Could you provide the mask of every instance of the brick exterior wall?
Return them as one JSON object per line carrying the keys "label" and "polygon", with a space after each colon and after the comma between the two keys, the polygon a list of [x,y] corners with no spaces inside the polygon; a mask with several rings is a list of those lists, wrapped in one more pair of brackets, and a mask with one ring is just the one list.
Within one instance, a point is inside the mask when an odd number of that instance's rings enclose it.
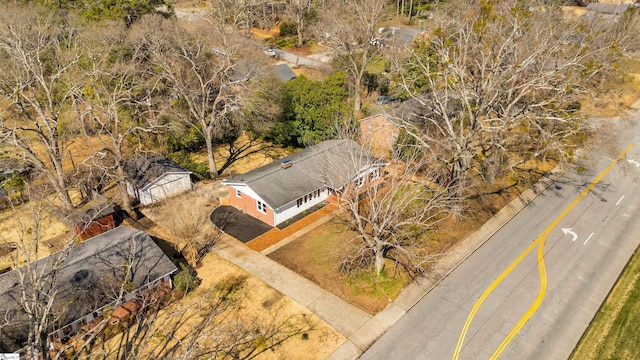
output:
{"label": "brick exterior wall", "polygon": [[266,213],[261,212],[257,208],[257,200],[245,193],[242,193],[240,198],[237,196],[235,187],[228,186],[229,205],[234,207],[266,223],[271,226],[275,226],[274,223],[274,215],[273,211],[269,206],[265,204],[266,208]]}
{"label": "brick exterior wall", "polygon": [[376,115],[360,120],[360,130],[362,142],[369,145],[373,148],[378,150],[389,151],[391,150],[399,133],[399,129],[389,121],[382,115]]}

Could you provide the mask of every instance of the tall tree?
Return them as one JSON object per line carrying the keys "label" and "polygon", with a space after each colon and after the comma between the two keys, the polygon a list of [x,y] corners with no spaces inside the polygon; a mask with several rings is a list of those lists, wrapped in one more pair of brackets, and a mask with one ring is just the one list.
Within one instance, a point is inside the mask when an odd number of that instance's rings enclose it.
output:
{"label": "tall tree", "polygon": [[296,26],[297,36],[297,47],[301,47],[304,43],[305,38],[304,38],[306,22],[312,10],[313,0],[286,0],[287,10],[289,16],[293,19]]}
{"label": "tall tree", "polygon": [[579,98],[588,91],[593,79],[602,74],[603,55],[611,53],[616,41],[601,41],[606,35],[601,28],[566,23],[559,9],[551,8],[540,11],[515,6],[514,1],[502,2],[480,0],[444,7],[437,16],[438,24],[428,38],[419,45],[397,74],[408,91],[422,104],[421,125],[418,133],[414,133],[425,149],[436,155],[448,170],[452,181],[465,186],[474,174],[477,179],[491,180],[505,172],[530,159],[543,158],[547,153],[566,160],[577,146],[569,141],[580,128]]}
{"label": "tall tree", "polygon": [[447,218],[458,199],[458,193],[449,188],[447,183],[437,182],[437,170],[430,165],[434,160],[424,156],[417,146],[409,144],[400,144],[386,167],[380,169],[370,166],[381,161],[372,157],[362,147],[334,165],[345,169],[340,171],[359,172],[370,167],[370,172],[354,180],[339,195],[340,200],[345,206],[346,212],[343,218],[349,228],[356,234],[350,250],[346,252],[340,263],[342,271],[349,272],[361,269],[373,269],[378,276],[382,274],[387,260],[391,260],[413,276],[425,275],[439,255],[429,248],[429,239],[425,234],[426,230],[432,229]]}
{"label": "tall tree", "polygon": [[[141,41],[145,42],[150,50],[151,60],[162,73],[172,91],[174,114],[185,123],[196,128],[204,138],[207,148],[210,176],[214,178],[219,175],[215,159],[215,145],[227,132],[235,130],[240,122],[244,103],[244,97],[247,90],[246,85],[254,70],[250,57],[240,55],[244,50],[255,50],[246,44],[246,39],[238,36],[234,31],[227,28],[225,23],[215,18],[212,23],[206,24],[194,31],[188,31],[174,22],[157,17],[149,17],[140,24]],[[158,35],[158,29],[163,29],[162,33]]]}
{"label": "tall tree", "polygon": [[[87,42],[92,47],[88,49],[87,59],[91,65],[87,70],[87,81],[82,98],[90,116],[89,126],[97,133],[104,146],[94,156],[93,161],[83,162],[99,166],[116,180],[120,193],[123,208],[131,214],[131,205],[126,186],[124,167],[127,157],[124,148],[128,140],[140,133],[158,132],[167,127],[159,123],[158,108],[155,96],[159,75],[152,71],[144,62],[145,51],[139,48],[140,44],[128,38],[128,32],[123,25],[116,22],[110,22],[94,26],[87,34]],[[112,155],[105,159],[105,151]]]}
{"label": "tall tree", "polygon": [[73,135],[69,123],[65,118],[81,86],[81,78],[78,74],[81,55],[77,29],[53,13],[33,8],[6,6],[0,16],[0,61],[3,70],[0,74],[0,94],[3,98],[3,110],[0,119],[0,137],[6,146],[3,150],[23,158],[30,163],[50,181],[65,209],[70,209],[72,204],[68,191],[68,177],[64,166],[65,146]]}
{"label": "tall tree", "polygon": [[277,123],[271,132],[270,137],[276,142],[282,145],[300,147],[312,145],[335,136],[335,130],[343,126],[343,120],[347,107],[348,89],[347,91],[346,77],[344,73],[335,73],[323,81],[313,81],[303,76],[291,80],[285,84],[285,89],[282,121]]}
{"label": "tall tree", "polygon": [[322,14],[320,32],[319,37],[323,38],[323,43],[333,50],[337,65],[348,73],[353,98],[354,112],[358,113],[361,108],[361,101],[363,80],[368,67],[374,60],[379,59],[379,55],[382,48],[382,42],[378,39],[381,35],[377,31],[379,24],[383,20],[386,0],[355,0],[340,4],[336,4],[331,10]]}

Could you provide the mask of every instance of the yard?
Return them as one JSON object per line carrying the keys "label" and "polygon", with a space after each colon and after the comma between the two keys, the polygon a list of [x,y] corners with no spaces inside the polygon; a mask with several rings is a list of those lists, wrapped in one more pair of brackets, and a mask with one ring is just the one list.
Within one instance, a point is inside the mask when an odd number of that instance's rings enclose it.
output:
{"label": "yard", "polygon": [[[176,311],[176,308],[189,308],[201,302],[211,289],[222,280],[233,278],[246,278],[241,306],[243,316],[250,317],[261,313],[272,313],[276,311],[279,319],[294,316],[310,319],[315,328],[305,336],[295,336],[273,351],[262,353],[260,359],[302,358],[315,359],[323,359],[336,349],[344,339],[341,335],[304,307],[284,296],[258,279],[213,253],[209,252],[198,265],[197,273],[202,282],[197,289],[162,312],[168,314]],[[194,229],[196,224],[200,224],[200,233],[194,235],[215,235],[215,230],[208,219],[211,210],[217,206],[217,201],[202,195],[211,192],[205,183],[203,191],[185,193],[165,200],[158,204],[141,210],[147,218],[141,220],[150,234],[171,242],[178,248],[184,247],[185,243],[178,235],[186,229]]]}
{"label": "yard", "polygon": [[[352,304],[371,314],[376,314],[396,298],[404,287],[410,280],[403,270],[394,267],[394,263],[388,260],[383,275],[378,279],[373,273],[363,271],[348,276],[340,273],[338,265],[340,257],[345,251],[350,241],[354,241],[354,233],[347,230],[343,222],[335,218],[296,239],[268,255],[272,259],[284,265]],[[520,184],[504,180],[504,183],[480,189],[478,193],[472,196],[471,209],[468,213],[473,213],[474,217],[451,217],[441,224],[440,228],[427,234],[433,255],[441,256],[478,228],[499,210],[525,190],[524,182]],[[444,273],[442,269],[437,269],[430,276],[437,277]],[[538,164],[538,168],[550,170],[554,165],[550,163],[543,166]]]}

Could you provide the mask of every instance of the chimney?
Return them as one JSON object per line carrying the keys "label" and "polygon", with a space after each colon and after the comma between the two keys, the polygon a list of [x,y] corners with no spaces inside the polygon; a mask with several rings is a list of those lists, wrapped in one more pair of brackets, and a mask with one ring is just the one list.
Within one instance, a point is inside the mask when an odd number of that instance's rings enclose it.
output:
{"label": "chimney", "polygon": [[286,169],[292,166],[292,163],[290,159],[283,159],[280,165],[282,169]]}

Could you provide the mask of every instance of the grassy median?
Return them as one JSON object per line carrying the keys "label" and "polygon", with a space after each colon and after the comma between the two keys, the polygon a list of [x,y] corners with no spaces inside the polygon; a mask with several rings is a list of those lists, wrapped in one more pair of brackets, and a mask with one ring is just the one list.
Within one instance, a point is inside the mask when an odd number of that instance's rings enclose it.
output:
{"label": "grassy median", "polygon": [[571,359],[637,359],[640,351],[640,252],[636,251],[609,295],[575,349]]}

